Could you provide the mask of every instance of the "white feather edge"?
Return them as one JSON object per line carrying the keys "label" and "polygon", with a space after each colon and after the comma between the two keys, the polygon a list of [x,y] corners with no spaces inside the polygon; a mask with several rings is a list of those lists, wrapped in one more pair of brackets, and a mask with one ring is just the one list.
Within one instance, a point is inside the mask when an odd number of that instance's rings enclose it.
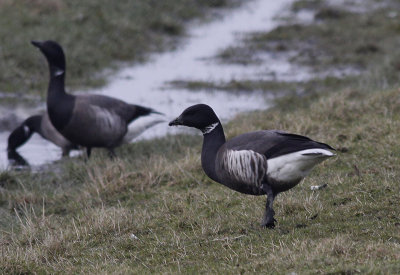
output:
{"label": "white feather edge", "polygon": [[[224,155],[223,160],[224,167],[228,170],[229,174],[238,180],[240,180],[249,184],[254,184],[257,186],[261,186],[261,181],[265,174],[265,157],[257,152],[250,150],[227,150]],[[254,166],[254,170],[252,167],[252,162]],[[258,166],[261,165],[261,167]]]}
{"label": "white feather edge", "polygon": [[121,117],[113,111],[106,108],[94,105],[89,105],[88,107],[92,113],[96,120],[96,123],[100,126],[104,128],[108,128],[113,129],[120,126],[121,122]]}
{"label": "white feather edge", "polygon": [[202,130],[203,134],[204,135],[209,133],[213,131],[219,124],[219,122],[215,122],[217,123],[214,123],[206,127]]}
{"label": "white feather edge", "polygon": [[309,149],[303,150],[273,158],[267,160],[268,167],[267,174],[272,179],[282,182],[289,182],[298,180],[303,178],[308,175],[314,166],[328,158],[334,156],[335,154],[328,150],[317,148],[313,149]]}
{"label": "white feather edge", "polygon": [[59,76],[63,74],[64,74],[65,71],[61,69],[57,68],[54,72],[54,76]]}
{"label": "white feather edge", "polygon": [[30,128],[28,126],[24,125],[23,128],[25,136],[27,136],[30,132]]}

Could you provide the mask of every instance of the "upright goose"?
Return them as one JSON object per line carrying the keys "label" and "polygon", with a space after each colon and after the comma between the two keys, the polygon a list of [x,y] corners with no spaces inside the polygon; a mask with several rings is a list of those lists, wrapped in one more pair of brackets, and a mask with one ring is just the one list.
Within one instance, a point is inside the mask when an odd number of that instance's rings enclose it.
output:
{"label": "upright goose", "polygon": [[206,174],[213,180],[241,193],[256,195],[267,195],[266,209],[261,225],[265,227],[275,227],[273,202],[277,194],[293,188],[310,172],[315,165],[334,155],[330,150],[334,150],[330,145],[314,141],[307,137],[274,130],[264,130],[246,133],[235,137],[226,142],[223,128],[219,119],[211,107],[204,104],[198,104],[188,108],[178,117],[169,123],[170,126],[183,125],[201,130],[204,136],[201,157],[202,166]]}
{"label": "upright goose", "polygon": [[32,41],[32,44],[41,50],[48,62],[50,73],[50,79],[48,88],[47,103],[47,108],[50,119],[55,128],[65,137],[72,142],[81,146],[86,147],[88,158],[93,147],[102,147],[106,148],[114,155],[113,149],[121,144],[126,133],[128,124],[141,116],[145,116],[154,113],[159,113],[150,108],[137,105],[129,104],[125,102],[114,98],[101,95],[71,95],[66,93],[64,86],[66,67],[65,57],[62,47],[54,41],[49,40],[47,41]]}
{"label": "upright goose", "polygon": [[34,132],[38,133],[42,137],[58,146],[62,148],[62,156],[68,156],[71,149],[78,149],[77,145],[74,144],[69,141],[58,132],[51,123],[49,118],[47,112],[42,115],[35,115],[28,118],[9,135],[8,140],[8,144],[7,151],[12,152],[16,151],[16,149],[22,145],[31,137]]}

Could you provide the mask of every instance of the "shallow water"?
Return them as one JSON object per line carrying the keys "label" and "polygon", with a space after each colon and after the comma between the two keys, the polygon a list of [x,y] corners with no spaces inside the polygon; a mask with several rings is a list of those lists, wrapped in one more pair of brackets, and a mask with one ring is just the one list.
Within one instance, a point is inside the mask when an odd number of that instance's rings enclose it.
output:
{"label": "shallow water", "polygon": [[[247,32],[271,30],[277,23],[273,18],[284,10],[292,0],[270,1],[256,0],[226,14],[219,20],[199,26],[189,28],[188,38],[174,51],[153,55],[147,63],[139,64],[123,69],[111,78],[110,83],[102,89],[90,91],[119,98],[128,102],[151,107],[165,114],[167,121],[179,115],[185,107],[198,103],[206,103],[213,107],[216,112],[223,121],[230,119],[240,112],[266,108],[270,106],[270,96],[264,94],[260,91],[248,93],[233,93],[221,91],[214,92],[207,90],[193,91],[168,87],[168,83],[175,80],[208,81],[218,82],[245,79],[260,79],[283,78],[287,79],[291,76],[296,76],[295,81],[306,76],[293,73],[286,73],[291,70],[289,61],[278,60],[271,56],[269,61],[249,66],[221,64],[212,60],[218,51],[234,44],[238,34]],[[61,150],[52,144],[42,139],[38,135],[34,135],[27,143],[19,149],[20,154],[32,165],[40,165],[60,158]],[[167,122],[156,125],[145,132],[140,138],[151,138],[185,131],[184,128],[168,127]],[[5,152],[8,133],[2,132],[0,136],[0,151]],[[131,125],[146,123],[159,117],[154,115],[147,118],[141,118]],[[8,165],[6,153],[0,155],[0,168],[4,168]],[[73,62],[67,55],[67,62]]]}
{"label": "shallow water", "polygon": [[[275,16],[289,4],[291,0],[281,1],[254,1],[226,15],[220,20],[207,24],[191,28],[188,39],[179,48],[172,52],[155,55],[145,65],[135,66],[123,70],[116,76],[117,80],[100,90],[103,94],[151,107],[166,114],[167,119],[172,119],[181,113],[186,107],[198,103],[206,103],[213,107],[219,117],[223,120],[231,118],[239,112],[258,109],[266,109],[269,105],[268,100],[262,92],[240,93],[235,93],[220,91],[199,90],[194,91],[170,88],[168,83],[175,80],[186,81],[200,81],[223,82],[244,79],[258,79],[271,78],[271,67],[275,69],[277,75],[287,70],[290,63],[270,58],[271,63],[267,63],[245,66],[219,63],[212,60],[218,51],[234,44],[238,34],[247,32],[271,30],[276,25]],[[164,134],[184,131],[184,128],[171,128],[164,124],[155,127],[144,133],[140,138],[147,138],[166,135]]]}

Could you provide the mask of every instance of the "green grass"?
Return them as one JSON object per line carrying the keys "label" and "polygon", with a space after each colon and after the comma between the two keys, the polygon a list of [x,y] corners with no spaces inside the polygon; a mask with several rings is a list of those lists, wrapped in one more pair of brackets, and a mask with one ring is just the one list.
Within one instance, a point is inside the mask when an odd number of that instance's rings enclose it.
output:
{"label": "green grass", "polygon": [[[322,163],[298,186],[278,196],[274,204],[278,223],[274,230],[266,230],[259,227],[266,198],[240,194],[212,181],[206,177],[200,165],[201,135],[170,136],[152,141],[144,141],[122,147],[117,150],[118,159],[110,160],[105,152],[96,149],[90,162],[79,159],[64,159],[37,173],[26,171],[5,171],[0,174],[0,242],[1,246],[0,273],[11,274],[59,273],[106,274],[149,273],[204,273],[335,274],[400,274],[400,217],[399,213],[400,181],[400,96],[395,69],[388,60],[395,60],[397,51],[384,51],[384,59],[374,58],[375,66],[367,60],[370,55],[364,55],[365,68],[362,75],[344,79],[330,78],[312,80],[306,83],[233,83],[230,87],[243,87],[251,92],[252,87],[266,87],[291,89],[293,85],[310,92],[278,99],[275,107],[269,110],[241,114],[224,126],[228,138],[249,131],[261,129],[280,129],[309,136],[337,148],[337,156]],[[226,83],[194,83],[199,87],[229,87]],[[355,64],[347,60],[359,60],[343,54],[337,64]],[[312,192],[309,186],[327,184],[327,188]],[[324,44],[315,44],[314,52],[325,51]],[[386,47],[394,49],[397,42],[386,40]],[[347,20],[345,15],[334,20]],[[387,27],[387,22],[374,19]],[[358,21],[358,14],[352,20]],[[383,57],[383,52],[375,53]]]}
{"label": "green grass", "polygon": [[124,61],[135,62],[144,61],[149,52],[171,49],[176,43],[178,37],[182,37],[185,33],[185,25],[190,19],[210,17],[213,9],[231,6],[236,1],[226,0],[201,1],[191,0],[158,1],[148,0],[121,1],[113,2],[103,0],[75,1],[48,0],[28,1],[6,1],[0,1],[0,39],[2,43],[0,54],[0,91],[19,95],[32,94],[44,96],[46,91],[48,74],[44,59],[30,43],[31,40],[41,40],[50,39],[58,41],[64,48],[66,53],[68,72],[67,85],[73,89],[99,86],[105,83],[107,76]]}

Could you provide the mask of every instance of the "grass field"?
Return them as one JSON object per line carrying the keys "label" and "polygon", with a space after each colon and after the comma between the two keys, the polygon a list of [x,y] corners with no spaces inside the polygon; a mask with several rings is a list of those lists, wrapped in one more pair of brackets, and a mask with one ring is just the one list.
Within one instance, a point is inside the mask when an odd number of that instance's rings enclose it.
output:
{"label": "grass field", "polygon": [[[299,274],[316,273],[351,274],[360,272],[374,274],[379,273],[394,274],[400,272],[400,226],[399,207],[400,193],[398,164],[400,160],[400,95],[398,89],[369,93],[358,90],[345,90],[308,103],[291,111],[269,110],[240,116],[226,127],[229,137],[242,132],[263,128],[276,128],[304,134],[332,145],[338,149],[338,157],[323,163],[300,185],[278,197],[275,204],[278,222],[275,230],[265,230],[259,226],[265,198],[242,195],[210,181],[201,170],[199,158],[200,137],[182,136],[165,138],[157,141],[137,143],[119,150],[120,159],[112,161],[99,154],[86,164],[83,160],[67,160],[46,172],[32,175],[26,172],[3,172],[1,176],[2,233],[0,266],[3,273],[47,272],[76,273],[124,273],[154,272],[158,273],[193,272],[231,273],[252,272],[288,273],[293,271]],[[329,187],[318,191],[311,191],[309,186],[325,184]]]}
{"label": "grass field", "polygon": [[[212,17],[213,12],[233,5],[238,2],[234,0],[173,0],[156,1],[150,0],[112,2],[103,0],[76,1],[46,0],[18,1],[0,0],[0,39],[2,43],[0,53],[0,92],[13,95],[31,95],[44,96],[47,88],[47,73],[46,66],[39,66],[40,62],[46,62],[29,42],[33,40],[45,40],[49,39],[57,41],[64,47],[67,56],[68,86],[72,89],[92,87],[103,85],[107,81],[107,76],[126,61],[131,62],[143,62],[149,53],[173,48],[180,37],[185,36],[185,27],[189,21],[195,18],[206,19]],[[12,102],[12,98],[8,98],[8,103]]]}
{"label": "grass field", "polygon": [[[334,274],[400,274],[400,168],[400,94],[397,68],[391,61],[396,59],[400,33],[393,30],[394,21],[379,19],[379,14],[386,14],[395,8],[390,6],[364,13],[355,13],[351,15],[354,35],[366,26],[357,23],[369,17],[376,31],[370,30],[370,35],[381,35],[387,39],[373,39],[379,51],[355,57],[347,56],[358,53],[349,48],[348,54],[337,54],[335,62],[316,62],[316,70],[334,68],[336,64],[354,67],[356,63],[360,73],[347,79],[333,78],[311,80],[305,83],[267,83],[269,87],[309,90],[300,97],[292,96],[280,98],[273,109],[242,114],[224,126],[228,137],[258,129],[280,129],[309,136],[316,140],[328,143],[337,149],[337,156],[322,163],[300,184],[291,190],[278,196],[274,205],[278,222],[275,229],[267,230],[259,227],[266,198],[243,195],[211,181],[205,175],[200,166],[201,135],[170,136],[152,141],[143,141],[117,149],[118,160],[109,160],[106,153],[96,150],[88,163],[81,159],[66,159],[50,165],[37,174],[26,171],[5,171],[0,174],[0,242],[1,246],[0,273],[11,274],[58,273],[114,274],[139,273],[205,273]],[[256,34],[267,47],[278,41],[286,46],[307,45],[308,53],[301,61],[304,65],[313,66],[308,59],[317,52],[328,51],[324,43],[299,43],[314,34],[316,39],[327,42],[330,36],[321,36],[317,27],[328,29],[349,20],[346,15],[320,21],[307,27],[307,36],[292,31],[290,26],[283,26],[269,34]],[[307,8],[319,11],[328,9],[318,1],[298,1],[294,7],[302,9],[307,2]],[[312,192],[309,186],[327,184],[326,188]],[[338,40],[342,34],[349,38],[347,29],[332,36]],[[261,83],[244,82],[234,84],[250,87]],[[218,84],[220,89],[230,89],[228,84]],[[253,53],[268,50],[259,46]],[[330,57],[332,53],[325,52],[320,58]],[[254,43],[254,39],[248,39],[243,43]],[[214,83],[199,83],[213,87]],[[242,54],[238,45],[236,54]]]}

